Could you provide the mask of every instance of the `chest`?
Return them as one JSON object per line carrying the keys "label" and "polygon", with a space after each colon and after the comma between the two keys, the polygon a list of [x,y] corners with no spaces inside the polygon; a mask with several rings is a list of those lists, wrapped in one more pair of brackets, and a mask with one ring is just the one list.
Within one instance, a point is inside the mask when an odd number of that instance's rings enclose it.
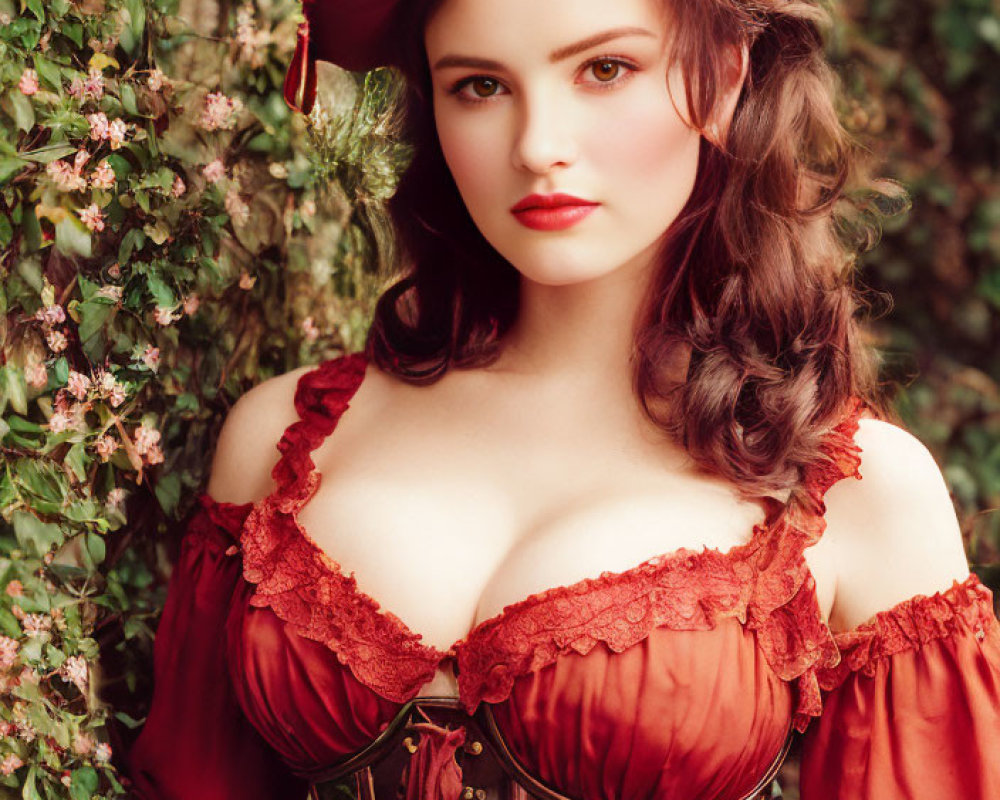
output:
{"label": "chest", "polygon": [[[765,514],[762,504],[741,499],[733,486],[695,471],[682,452],[644,430],[601,414],[550,413],[491,395],[477,404],[440,395],[431,402],[425,389],[410,398],[360,397],[369,385],[367,379],[333,434],[311,454],[322,478],[317,492],[298,513],[298,525],[348,574],[353,573],[360,589],[422,636],[425,643],[443,650],[466,635],[475,625],[498,614],[505,606],[557,586],[567,586],[608,571],[623,572],[653,557],[682,548],[727,550],[747,542]],[[822,604],[827,584],[821,552],[816,573]]]}

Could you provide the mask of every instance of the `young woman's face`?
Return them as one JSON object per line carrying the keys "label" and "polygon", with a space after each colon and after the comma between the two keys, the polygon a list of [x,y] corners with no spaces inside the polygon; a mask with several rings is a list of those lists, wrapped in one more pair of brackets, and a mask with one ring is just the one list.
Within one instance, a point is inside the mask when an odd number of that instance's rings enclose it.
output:
{"label": "young woman's face", "polygon": [[[683,81],[676,70],[667,75],[668,24],[661,0],[445,0],[426,25],[425,44],[432,75],[435,119],[443,153],[472,219],[492,246],[527,278],[543,284],[560,285],[593,279],[620,269],[645,270],[663,236],[690,196],[697,171],[700,134],[685,124]],[[558,193],[576,198],[560,208],[529,208]]]}

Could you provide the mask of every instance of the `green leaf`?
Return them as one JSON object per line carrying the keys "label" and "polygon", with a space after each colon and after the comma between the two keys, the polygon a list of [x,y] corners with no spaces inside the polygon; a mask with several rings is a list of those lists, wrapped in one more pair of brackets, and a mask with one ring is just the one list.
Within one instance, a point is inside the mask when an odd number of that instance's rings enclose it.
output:
{"label": "green leaf", "polygon": [[94,533],[89,532],[85,534],[87,551],[95,567],[103,563],[106,555],[106,544],[103,537]]}
{"label": "green leaf", "polygon": [[136,102],[136,97],[134,88],[128,84],[122,84],[120,89],[122,105],[127,113],[132,116],[139,116],[139,113]]}
{"label": "green leaf", "polygon": [[61,72],[59,66],[41,56],[36,54],[34,58],[34,66],[40,78],[44,81],[52,88],[57,91],[61,91]]}
{"label": "green leaf", "polygon": [[98,774],[92,767],[86,766],[73,771],[71,780],[70,793],[72,800],[90,800],[91,796],[98,790]]}
{"label": "green leaf", "polygon": [[181,484],[179,475],[173,472],[160,478],[155,487],[155,493],[164,511],[170,515],[174,514],[179,503],[181,491]]}
{"label": "green leaf", "polygon": [[177,302],[175,295],[170,286],[166,284],[160,276],[155,274],[150,274],[147,280],[147,284],[150,292],[157,306],[173,307]]}
{"label": "green leaf", "polygon": [[143,247],[147,238],[141,228],[133,228],[125,233],[119,247],[118,260],[120,265],[124,266],[128,265],[133,252]]}
{"label": "green leaf", "polygon": [[41,245],[41,230],[35,210],[34,206],[26,206],[23,213],[22,223],[21,223],[24,236],[25,251],[28,253],[34,253],[38,251]]}
{"label": "green leaf", "polygon": [[36,785],[36,781],[38,769],[36,765],[32,764],[29,768],[22,791],[22,796],[23,800],[44,800],[38,790]]}
{"label": "green leaf", "polygon": [[[0,247],[5,247],[12,241],[13,235],[13,230],[10,219],[5,215],[0,215]],[[1,314],[6,309],[0,309]]]}
{"label": "green leaf", "polygon": [[21,636],[23,632],[17,620],[8,609],[0,607],[0,631],[13,638],[17,638]]}
{"label": "green leaf", "polygon": [[87,463],[90,459],[86,454],[84,443],[80,442],[72,445],[65,455],[64,462],[72,471],[79,481],[84,482],[87,478]]}
{"label": "green leaf", "polygon": [[83,48],[83,27],[81,23],[64,21],[60,27],[61,32],[73,41],[77,48]]}
{"label": "green leaf", "polygon": [[19,510],[13,513],[13,524],[15,536],[21,548],[38,557],[42,556],[54,547],[59,547],[65,542],[65,537],[60,525],[44,522],[30,513]]}
{"label": "green leaf", "polygon": [[60,143],[47,145],[20,154],[22,157],[38,163],[46,164],[57,159],[70,155],[76,152],[76,148],[70,145]]}
{"label": "green leaf", "polygon": [[15,368],[12,364],[0,368],[0,412],[9,403],[16,413],[23,415],[27,414],[27,386],[23,370]]}
{"label": "green leaf", "polygon": [[80,315],[79,334],[81,341],[86,342],[103,330],[109,319],[115,312],[115,306],[98,299],[81,303],[77,306],[77,310]]}
{"label": "green leaf", "polygon": [[31,130],[35,123],[35,116],[33,104],[29,98],[19,91],[10,91],[7,95],[9,99],[12,111],[13,118],[18,129],[27,132]]}
{"label": "green leaf", "polygon": [[24,159],[16,157],[9,157],[5,156],[0,158],[0,185],[4,185],[26,166],[28,162]]}
{"label": "green leaf", "polygon": [[92,257],[92,242],[91,233],[80,219],[75,214],[69,213],[55,225],[55,243],[58,250],[67,255],[79,255],[86,258]]}
{"label": "green leaf", "polygon": [[25,5],[36,17],[38,21],[44,23],[45,21],[45,15],[42,0],[26,0]]}

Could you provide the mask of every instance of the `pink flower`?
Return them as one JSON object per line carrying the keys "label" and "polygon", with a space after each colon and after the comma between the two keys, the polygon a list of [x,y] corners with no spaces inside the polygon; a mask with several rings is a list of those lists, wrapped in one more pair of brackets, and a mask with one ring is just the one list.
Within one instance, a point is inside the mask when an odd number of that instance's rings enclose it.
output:
{"label": "pink flower", "polygon": [[149,465],[155,465],[163,462],[164,458],[160,446],[157,444],[153,444],[148,449],[146,455],[146,460]]}
{"label": "pink flower", "polygon": [[12,597],[16,597],[23,596],[23,585],[19,579],[10,580],[5,588],[6,594]]}
{"label": "pink flower", "polygon": [[85,208],[81,209],[77,212],[82,220],[89,230],[98,232],[103,231],[105,227],[104,220],[104,215],[100,210],[96,203],[92,203]]}
{"label": "pink flower", "polygon": [[18,85],[20,90],[24,95],[29,96],[34,95],[39,89],[39,85],[37,72],[33,69],[27,68],[23,72]]}
{"label": "pink flower", "polygon": [[215,183],[222,179],[225,175],[225,168],[221,159],[217,158],[201,169],[204,176],[210,183]]}
{"label": "pink flower", "polygon": [[70,393],[79,400],[85,399],[87,393],[91,386],[92,382],[88,376],[74,370],[70,370],[67,387]]}
{"label": "pink flower", "polygon": [[103,464],[107,462],[118,448],[118,443],[114,438],[108,435],[103,435],[96,440],[94,446]]}
{"label": "pink flower", "polygon": [[186,297],[183,302],[183,309],[186,314],[190,316],[196,313],[200,305],[200,299],[197,293],[192,293]]}
{"label": "pink flower", "polygon": [[147,345],[141,357],[147,368],[155,372],[158,368],[160,357],[160,352],[158,347],[155,347],[151,345]]}
{"label": "pink flower", "polygon": [[159,442],[161,435],[159,431],[155,428],[143,424],[135,429],[134,435],[134,439],[136,451],[140,454],[144,454],[153,446]]}
{"label": "pink flower", "polygon": [[108,492],[106,503],[112,509],[117,509],[121,507],[127,495],[126,491],[120,487],[116,487]]}
{"label": "pink flower", "polygon": [[112,753],[112,749],[110,745],[102,742],[95,747],[95,760],[99,763],[107,763],[110,761]]}
{"label": "pink flower", "polygon": [[19,650],[19,644],[17,640],[0,634],[0,671],[4,671],[8,670],[15,664]]}
{"label": "pink flower", "polygon": [[24,762],[16,755],[11,753],[6,755],[0,763],[0,772],[5,776],[9,776],[16,770],[24,765]]}
{"label": "pink flower", "polygon": [[110,371],[104,370],[100,370],[96,377],[96,382],[99,390],[102,396],[106,396],[111,392],[115,385],[115,380],[114,376]]}
{"label": "pink flower", "polygon": [[59,669],[59,674],[67,681],[74,684],[82,693],[86,692],[89,681],[89,668],[86,660],[83,656],[75,655],[66,659]]}
{"label": "pink flower", "polygon": [[113,408],[117,408],[123,404],[127,398],[126,387],[122,384],[116,382],[109,395],[109,401]]}
{"label": "pink flower", "polygon": [[319,336],[319,331],[315,324],[312,316],[308,316],[303,320],[301,324],[306,340],[313,343]]}
{"label": "pink flower", "polygon": [[51,617],[45,614],[30,613],[26,615],[22,622],[22,627],[26,635],[33,636],[39,635],[47,632],[51,629],[52,623]]}
{"label": "pink flower", "polygon": [[104,89],[104,79],[100,69],[96,67],[91,67],[89,71],[89,76],[83,84],[83,90],[95,100],[99,100],[103,97]]}
{"label": "pink flower", "polygon": [[75,76],[72,80],[68,90],[69,95],[77,99],[81,98],[85,92],[83,80],[79,76]]}
{"label": "pink flower", "polygon": [[109,120],[104,112],[98,112],[87,115],[87,119],[90,125],[90,138],[98,141],[109,138],[110,132]]}
{"label": "pink flower", "polygon": [[73,737],[72,748],[75,753],[79,755],[86,755],[93,751],[95,745],[95,741],[91,735],[82,732]]}
{"label": "pink flower", "polygon": [[256,276],[251,276],[244,270],[242,270],[239,281],[239,287],[244,290],[250,290],[254,285],[256,280]]}
{"label": "pink flower", "polygon": [[75,170],[66,162],[62,160],[56,160],[49,163],[46,167],[46,172],[56,185],[59,190],[67,192],[86,189],[86,180],[79,172]]}
{"label": "pink flower", "polygon": [[115,119],[109,126],[108,138],[110,139],[110,145],[112,150],[116,150],[122,147],[124,143],[128,127],[124,121],[120,119]]}
{"label": "pink flower", "polygon": [[103,189],[110,189],[115,185],[116,177],[115,173],[108,160],[102,160],[91,176],[91,184],[94,188]]}
{"label": "pink flower", "polygon": [[171,193],[173,197],[178,198],[183,195],[186,189],[185,183],[179,175],[175,175],[175,177],[171,189]]}
{"label": "pink flower", "polygon": [[240,195],[236,185],[232,184],[225,196],[224,203],[227,211],[230,215],[234,223],[242,225],[248,221],[250,214],[250,210],[248,205]]}
{"label": "pink flower", "polygon": [[230,98],[220,92],[211,92],[205,98],[205,102],[199,124],[205,131],[225,130],[232,129],[236,123],[236,118],[242,108],[242,102],[237,98]]}
{"label": "pink flower", "polygon": [[110,277],[114,278],[118,278],[121,276],[121,272],[119,264],[115,261],[108,269],[108,273]]}
{"label": "pink flower", "polygon": [[68,342],[66,337],[63,332],[56,330],[51,330],[46,333],[46,341],[51,351],[55,353],[61,352],[66,349]]}
{"label": "pink flower", "polygon": [[154,312],[154,318],[157,323],[162,326],[168,326],[180,316],[175,316],[173,309],[165,306],[158,306]]}
{"label": "pink flower", "polygon": [[47,426],[51,433],[57,434],[69,429],[71,427],[72,419],[67,413],[61,411],[57,411],[52,414],[48,421]]}
{"label": "pink flower", "polygon": [[42,389],[47,385],[48,379],[47,369],[43,363],[34,363],[27,368],[26,373],[26,379],[29,386],[38,389]]}
{"label": "pink flower", "polygon": [[66,317],[64,308],[58,304],[51,304],[40,309],[36,312],[35,317],[46,325],[50,326],[64,322]]}
{"label": "pink flower", "polygon": [[123,287],[111,284],[106,284],[96,291],[94,295],[98,296],[116,301],[120,301],[123,293]]}
{"label": "pink flower", "polygon": [[154,92],[160,91],[164,84],[165,80],[165,75],[158,67],[151,70],[147,80],[147,84],[150,90]]}

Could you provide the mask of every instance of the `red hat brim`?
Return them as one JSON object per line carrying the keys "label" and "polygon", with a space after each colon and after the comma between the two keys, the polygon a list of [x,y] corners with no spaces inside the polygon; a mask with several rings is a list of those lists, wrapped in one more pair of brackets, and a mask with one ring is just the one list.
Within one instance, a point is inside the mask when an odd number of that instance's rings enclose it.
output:
{"label": "red hat brim", "polygon": [[296,47],[284,81],[283,95],[291,108],[308,113],[315,98],[315,60],[325,60],[352,71],[364,71],[393,64],[392,32],[402,0],[303,0],[303,12],[307,20],[299,26]]}

